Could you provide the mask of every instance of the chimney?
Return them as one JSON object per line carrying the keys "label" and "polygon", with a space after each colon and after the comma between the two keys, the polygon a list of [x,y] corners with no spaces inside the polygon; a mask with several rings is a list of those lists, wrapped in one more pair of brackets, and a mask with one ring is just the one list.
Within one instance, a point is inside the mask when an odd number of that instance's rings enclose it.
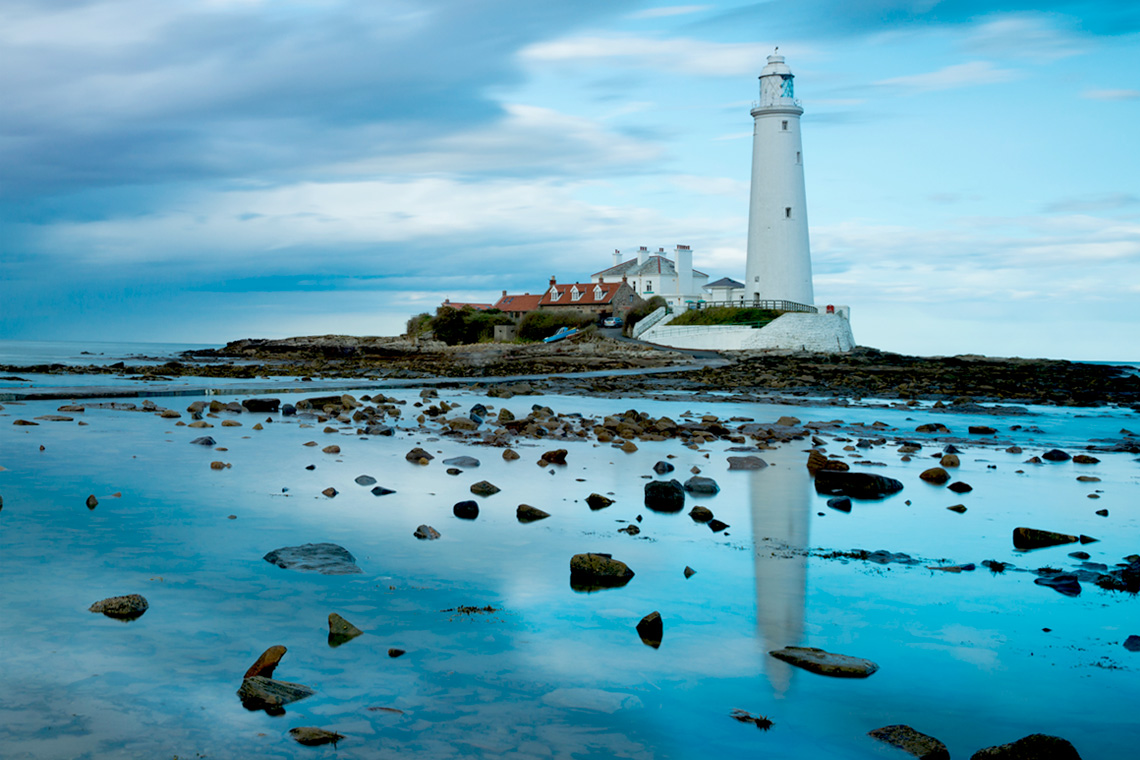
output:
{"label": "chimney", "polygon": [[504,290],[502,290],[502,298],[506,298],[507,294],[507,292],[504,288]]}
{"label": "chimney", "polygon": [[640,246],[638,252],[638,259],[637,259],[639,267],[645,264],[648,258],[648,251],[646,246]]}
{"label": "chimney", "polygon": [[693,276],[692,251],[688,245],[677,245],[675,252],[675,263],[677,274],[678,294],[684,296],[689,296],[694,295],[693,290]]}
{"label": "chimney", "polygon": [[615,249],[613,256],[613,267],[619,266],[622,262],[621,261],[621,254],[619,249]]}
{"label": "chimney", "polygon": [[602,284],[605,282],[604,277],[605,276],[599,276],[598,284]]}

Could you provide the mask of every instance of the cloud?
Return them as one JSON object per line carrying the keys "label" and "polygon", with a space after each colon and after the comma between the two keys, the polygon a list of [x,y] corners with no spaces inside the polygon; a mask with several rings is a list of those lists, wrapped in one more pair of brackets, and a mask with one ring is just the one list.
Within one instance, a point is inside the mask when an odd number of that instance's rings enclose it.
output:
{"label": "cloud", "polygon": [[1059,200],[1045,206],[1044,211],[1048,213],[1062,213],[1066,214],[1079,213],[1091,213],[1111,211],[1135,207],[1140,205],[1140,197],[1129,193],[1108,193],[1103,195],[1081,198],[1072,198]]}
{"label": "cloud", "polygon": [[974,54],[1001,59],[1023,59],[1041,62],[1047,62],[1088,52],[1093,45],[1089,40],[1056,28],[1056,17],[1036,14],[1013,14],[1011,15],[986,17],[969,30],[962,48]]}
{"label": "cloud", "polygon": [[915,93],[922,93],[985,85],[1013,80],[1019,75],[1011,69],[1001,69],[986,61],[975,61],[948,66],[933,72],[891,78],[877,81],[877,85],[902,89]]}
{"label": "cloud", "polygon": [[634,19],[647,19],[669,17],[692,14],[708,10],[714,7],[710,5],[681,5],[677,6],[664,6],[652,8],[630,14],[629,18]]}
{"label": "cloud", "polygon": [[1129,100],[1140,99],[1140,90],[1130,89],[1095,89],[1082,92],[1081,97],[1086,99],[1101,100]]}
{"label": "cloud", "polygon": [[526,61],[538,63],[601,63],[710,77],[751,75],[763,68],[773,45],[762,43],[729,43],[683,38],[659,39],[644,37],[611,35],[566,37],[548,42],[540,42],[524,48],[520,55]]}

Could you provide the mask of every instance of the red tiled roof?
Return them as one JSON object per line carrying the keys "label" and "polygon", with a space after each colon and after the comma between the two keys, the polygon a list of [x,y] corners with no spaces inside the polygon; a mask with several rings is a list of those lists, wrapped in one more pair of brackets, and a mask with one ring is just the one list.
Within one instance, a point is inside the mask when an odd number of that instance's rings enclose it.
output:
{"label": "red tiled roof", "polygon": [[[555,306],[578,305],[582,306],[605,305],[610,303],[623,283],[619,282],[610,282],[608,283],[558,283],[549,287],[541,296],[540,305],[545,306]],[[575,287],[580,295],[576,301],[572,297],[572,291]],[[560,295],[557,300],[553,299],[552,292],[555,288]],[[595,289],[601,289],[600,297],[595,297]]]}
{"label": "red tiled roof", "polygon": [[441,305],[449,307],[459,310],[468,307],[478,311],[484,311],[493,308],[493,304],[487,303],[455,302],[450,302],[448,299]]}
{"label": "red tiled roof", "polygon": [[527,294],[522,295],[504,295],[495,303],[494,308],[506,312],[528,312],[537,309],[543,296],[540,294],[535,295]]}

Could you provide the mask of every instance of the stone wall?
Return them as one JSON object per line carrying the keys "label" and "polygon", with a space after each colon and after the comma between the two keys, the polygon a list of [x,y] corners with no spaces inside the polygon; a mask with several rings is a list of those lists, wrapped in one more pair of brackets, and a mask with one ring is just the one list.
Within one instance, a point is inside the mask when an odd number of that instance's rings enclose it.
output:
{"label": "stone wall", "polygon": [[670,327],[667,322],[658,323],[638,337],[642,340],[671,347],[704,350],[760,350],[764,349],[801,350],[828,353],[845,353],[856,346],[848,317],[849,307],[836,307],[836,314],[786,313],[763,328],[725,325],[682,327]]}

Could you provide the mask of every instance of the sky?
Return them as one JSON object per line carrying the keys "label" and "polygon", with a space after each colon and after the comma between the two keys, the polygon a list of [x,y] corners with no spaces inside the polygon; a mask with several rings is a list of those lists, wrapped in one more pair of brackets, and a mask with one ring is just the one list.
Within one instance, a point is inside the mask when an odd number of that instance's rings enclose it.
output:
{"label": "sky", "polygon": [[360,0],[0,0],[0,338],[36,340],[131,340],[220,344],[238,338],[325,334],[396,335],[410,316],[450,301],[493,302],[502,291],[540,293],[550,279],[581,281],[612,264],[612,253],[691,245],[697,269],[743,280],[751,158],[751,107],[766,58],[777,47],[797,77],[816,302],[849,305],[858,344],[918,355],[978,354],[1140,362],[1140,4],[1067,0],[781,0],[673,5],[626,1]]}

